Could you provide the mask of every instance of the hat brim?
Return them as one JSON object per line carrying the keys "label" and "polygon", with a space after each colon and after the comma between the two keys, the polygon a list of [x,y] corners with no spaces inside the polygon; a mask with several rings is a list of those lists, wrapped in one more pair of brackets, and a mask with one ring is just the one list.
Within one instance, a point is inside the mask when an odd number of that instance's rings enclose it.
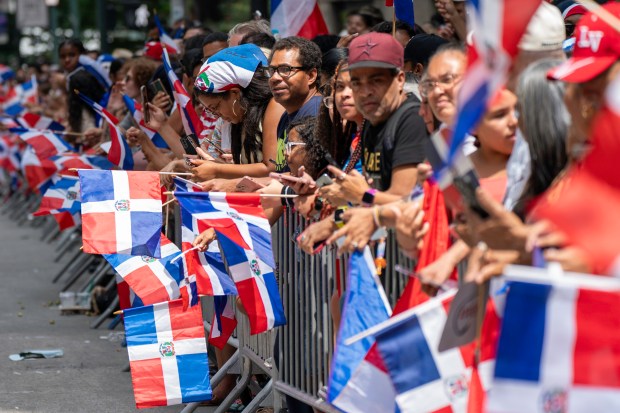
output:
{"label": "hat brim", "polygon": [[372,61],[368,60],[369,61],[363,61],[351,64],[350,63],[346,70],[349,71],[354,69],[367,68],[376,68],[395,69],[399,69],[399,67],[395,65],[389,63],[376,61]]}
{"label": "hat brim", "polygon": [[593,79],[604,72],[617,60],[617,56],[605,56],[599,57],[589,56],[591,57],[571,58],[562,64],[548,71],[547,76],[550,79],[559,80],[571,83],[582,83]]}

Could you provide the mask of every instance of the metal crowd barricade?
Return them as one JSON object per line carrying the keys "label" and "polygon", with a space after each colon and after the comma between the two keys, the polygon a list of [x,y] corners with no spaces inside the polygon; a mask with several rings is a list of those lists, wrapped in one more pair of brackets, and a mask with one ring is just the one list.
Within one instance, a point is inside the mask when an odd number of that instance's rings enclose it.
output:
{"label": "metal crowd barricade", "polygon": [[[276,235],[274,250],[278,267],[280,289],[288,322],[286,326],[279,329],[279,375],[275,382],[274,388],[279,391],[304,402],[322,411],[338,412],[325,401],[325,392],[328,381],[334,347],[335,335],[330,308],[331,296],[338,286],[345,290],[348,256],[337,258],[335,250],[325,248],[318,254],[311,256],[300,251],[295,244],[295,239],[305,229],[307,222],[297,214],[287,211],[273,230]],[[411,269],[414,263],[399,252],[394,235],[390,234],[386,240],[386,257],[387,265],[381,278],[389,300],[393,306],[400,295],[407,281],[408,276],[394,270],[397,263],[404,268]]]}

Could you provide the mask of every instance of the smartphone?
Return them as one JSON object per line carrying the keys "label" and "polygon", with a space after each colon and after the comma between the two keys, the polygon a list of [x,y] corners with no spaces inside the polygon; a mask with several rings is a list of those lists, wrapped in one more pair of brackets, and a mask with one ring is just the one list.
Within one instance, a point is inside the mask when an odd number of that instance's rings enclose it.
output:
{"label": "smartphone", "polygon": [[476,194],[476,189],[480,186],[479,183],[478,178],[474,170],[471,170],[463,175],[453,177],[453,183],[463,198],[465,203],[479,216],[484,219],[488,218],[490,216],[479,203]]}
{"label": "smartphone", "polygon": [[240,180],[236,186],[236,192],[254,192],[264,187],[265,186],[253,179],[253,178],[246,176]]}
{"label": "smartphone", "polygon": [[180,140],[186,154],[191,155],[198,155],[196,148],[198,144],[193,138],[193,134],[189,134],[191,135],[186,135],[181,137]]}
{"label": "smartphone", "polygon": [[149,123],[150,121],[150,111],[148,105],[149,100],[148,97],[147,89],[145,85],[142,85],[140,89],[143,111],[143,115],[145,123]]}
{"label": "smartphone", "polygon": [[333,184],[333,180],[326,174],[324,174],[318,178],[316,182],[316,186],[319,188],[321,188],[321,187]]}
{"label": "smartphone", "polygon": [[[479,186],[478,177],[469,158],[463,155],[459,155],[450,170],[439,184],[445,198],[446,204],[451,208],[457,212],[463,212],[465,205],[484,219],[489,217],[488,213],[480,206],[476,196],[476,190]],[[447,144],[443,139],[440,133],[434,133],[427,142],[426,149],[426,156],[435,171],[439,171],[445,166],[448,150]]]}
{"label": "smartphone", "polygon": [[158,92],[161,91],[167,94],[167,92],[161,80],[159,79],[155,79],[147,84],[149,99],[149,101],[153,99]]}

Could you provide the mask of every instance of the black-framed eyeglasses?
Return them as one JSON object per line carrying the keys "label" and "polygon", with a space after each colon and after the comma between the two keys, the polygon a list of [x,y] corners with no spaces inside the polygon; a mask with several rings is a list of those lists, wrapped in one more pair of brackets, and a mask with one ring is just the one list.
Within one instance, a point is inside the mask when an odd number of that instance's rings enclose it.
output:
{"label": "black-framed eyeglasses", "polygon": [[306,68],[303,66],[299,66],[281,65],[276,67],[272,66],[265,67],[265,73],[267,77],[271,77],[277,72],[279,76],[283,78],[287,78],[293,75],[297,72]]}

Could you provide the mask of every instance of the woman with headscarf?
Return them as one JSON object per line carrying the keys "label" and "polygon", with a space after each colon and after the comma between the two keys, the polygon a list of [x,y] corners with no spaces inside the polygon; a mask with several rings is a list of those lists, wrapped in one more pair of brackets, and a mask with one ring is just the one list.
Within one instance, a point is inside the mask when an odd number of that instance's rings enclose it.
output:
{"label": "woman with headscarf", "polygon": [[[211,160],[192,160],[194,179],[201,182],[222,179],[230,180],[246,176],[255,177],[266,177],[276,168],[270,162],[276,155],[276,129],[284,108],[273,99],[263,67],[267,67],[267,61],[261,49],[251,43],[222,50],[211,57],[202,67],[195,81],[194,89],[198,99],[207,110],[232,124],[231,133],[231,147],[234,164],[222,163]],[[226,183],[221,182],[206,183],[206,189],[230,189],[237,181]]]}

